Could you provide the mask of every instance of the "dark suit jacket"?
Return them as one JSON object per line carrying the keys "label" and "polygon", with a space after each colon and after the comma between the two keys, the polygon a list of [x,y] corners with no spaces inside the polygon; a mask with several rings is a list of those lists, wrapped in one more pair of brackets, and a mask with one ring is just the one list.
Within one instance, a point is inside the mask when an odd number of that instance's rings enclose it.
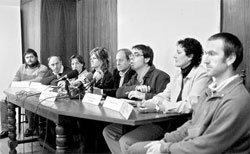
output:
{"label": "dark suit jacket", "polygon": [[[105,89],[108,88],[106,89],[112,88],[114,87],[114,83],[112,74],[108,71],[105,71],[104,74],[103,78],[95,83],[94,82],[94,87],[96,87],[101,89]],[[94,74],[95,71],[91,72]]]}
{"label": "dark suit jacket", "polygon": [[[150,67],[150,68],[143,78],[143,85],[151,86],[149,87],[151,88],[150,92],[146,93],[145,98],[146,100],[151,98],[155,95],[163,91],[166,87],[166,86],[170,81],[170,76],[166,73],[158,69],[157,69],[153,66]],[[116,93],[116,97],[119,98],[128,98],[128,96],[127,92],[133,91],[137,85],[139,85],[138,81],[137,80],[137,74],[135,74],[131,79],[130,81],[125,84],[121,87],[117,89]]]}
{"label": "dark suit jacket", "polygon": [[[113,74],[114,84],[114,88],[112,89],[104,89],[104,93],[109,96],[114,97],[116,96],[116,91],[119,87],[120,80],[121,76],[120,78],[119,71],[116,69],[114,69]],[[130,68],[126,73],[124,79],[123,85],[129,81],[136,72]]]}
{"label": "dark suit jacket", "polygon": [[[52,70],[50,69],[44,76],[42,80],[41,81],[42,84],[47,85],[52,85],[56,86],[57,85],[56,80],[57,82],[57,76],[53,74]],[[64,66],[63,72],[61,76],[63,76],[73,70],[70,69],[72,68],[70,68],[66,66]]]}

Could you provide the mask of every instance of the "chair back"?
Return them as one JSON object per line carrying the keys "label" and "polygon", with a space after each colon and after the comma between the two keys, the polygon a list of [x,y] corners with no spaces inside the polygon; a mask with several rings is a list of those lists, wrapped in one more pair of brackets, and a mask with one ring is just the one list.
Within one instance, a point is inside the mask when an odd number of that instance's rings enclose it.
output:
{"label": "chair back", "polygon": [[243,84],[245,85],[246,72],[246,70],[241,70],[241,72],[240,76],[241,76],[243,80]]}

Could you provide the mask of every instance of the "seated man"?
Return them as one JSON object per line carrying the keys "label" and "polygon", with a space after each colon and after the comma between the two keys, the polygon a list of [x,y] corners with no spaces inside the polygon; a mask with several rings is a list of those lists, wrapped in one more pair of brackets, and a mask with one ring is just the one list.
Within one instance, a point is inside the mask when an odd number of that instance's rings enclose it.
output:
{"label": "seated man", "polygon": [[249,109],[250,96],[243,83],[243,79],[238,75],[236,74],[236,70],[243,58],[243,48],[239,39],[234,35],[227,33],[219,33],[210,37],[207,42],[206,55],[204,61],[207,67],[207,75],[213,77],[214,81],[208,87],[204,93],[200,96],[199,101],[194,109],[192,119],[188,121],[175,131],[168,133],[166,133],[163,139],[158,141],[150,141],[138,142],[129,147],[128,153],[135,154],[155,154],[166,153],[177,154],[184,153],[191,154],[198,153],[196,154],[206,153],[210,154],[219,153],[239,153],[244,154],[250,152],[249,144],[250,132],[250,127],[249,114],[250,107]]}
{"label": "seated man", "polygon": [[[24,57],[25,63],[21,65],[21,66],[16,73],[15,77],[14,77],[13,81],[25,81],[40,82],[45,73],[49,70],[48,69],[46,66],[39,63],[37,54],[33,49],[29,49],[24,53]],[[7,103],[6,101],[2,101],[0,102],[1,108],[1,121],[2,131],[0,135],[0,139],[3,138],[8,137],[8,131],[7,133],[8,127],[8,118],[7,107]],[[27,137],[33,135],[35,128],[35,124],[38,123],[37,116],[35,116],[35,114],[31,112],[26,110],[26,115],[28,119],[29,125],[29,127],[25,132],[24,136]]]}
{"label": "seated man", "polygon": [[[42,80],[41,81],[42,84],[46,85],[50,85],[57,86],[57,80],[61,77],[65,75],[71,71],[71,70],[69,67],[65,66],[62,65],[62,61],[60,57],[58,56],[50,56],[48,59],[48,65],[50,69],[44,76]],[[49,134],[48,139],[49,139],[48,141],[54,140],[53,136],[55,136],[55,135],[54,131],[53,133],[54,127],[53,121],[52,123],[50,120],[48,124],[44,123],[46,122],[45,118],[41,117],[40,118],[39,122],[40,126],[40,130],[39,134],[41,138],[43,138],[45,134],[45,130],[44,129],[47,124],[47,128],[53,128],[47,133]]]}
{"label": "seated man", "polygon": [[[125,84],[117,90],[117,97],[134,98],[142,100],[149,99],[161,92],[165,89],[170,79],[169,75],[162,71],[157,69],[153,65],[153,53],[152,49],[148,46],[142,45],[137,45],[133,47],[131,58],[131,66],[136,72],[136,73],[129,82]],[[106,127],[103,131],[103,135],[112,153],[119,153],[121,152],[119,143],[118,142],[120,134],[124,134],[128,131],[136,127],[122,126],[124,125],[111,124]]]}
{"label": "seated man", "polygon": [[58,56],[50,56],[48,59],[48,65],[50,69],[44,76],[42,80],[41,81],[42,84],[47,85],[52,85],[56,86],[57,84],[57,79],[58,79],[71,71],[71,69],[69,67],[65,66],[62,65],[62,62],[60,57]]}
{"label": "seated man", "polygon": [[112,89],[104,89],[104,93],[108,95],[109,96],[115,97],[116,93],[116,90],[123,85],[128,82],[131,78],[136,72],[135,71],[131,69],[130,64],[130,60],[129,56],[133,53],[128,49],[124,49],[126,48],[118,50],[118,51],[116,55],[116,64],[117,68],[113,71],[114,84],[114,88]]}
{"label": "seated man", "polygon": [[131,99],[133,98],[142,100],[146,100],[151,98],[155,95],[163,91],[166,87],[167,83],[169,83],[170,79],[169,75],[166,73],[160,70],[155,68],[153,64],[153,58],[154,54],[152,49],[148,46],[144,45],[135,45],[132,49],[132,53],[130,57],[131,59],[131,65],[132,69],[136,71],[136,75],[133,76],[130,81],[121,87],[117,89],[116,96],[116,97],[121,98],[127,98]]}

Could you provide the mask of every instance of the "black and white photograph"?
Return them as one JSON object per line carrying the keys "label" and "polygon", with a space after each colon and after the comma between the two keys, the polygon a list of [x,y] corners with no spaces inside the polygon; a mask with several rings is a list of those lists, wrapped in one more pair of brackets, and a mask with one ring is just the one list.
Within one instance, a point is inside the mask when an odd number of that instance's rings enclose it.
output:
{"label": "black and white photograph", "polygon": [[250,15],[250,0],[244,0],[0,0],[0,154],[250,154]]}

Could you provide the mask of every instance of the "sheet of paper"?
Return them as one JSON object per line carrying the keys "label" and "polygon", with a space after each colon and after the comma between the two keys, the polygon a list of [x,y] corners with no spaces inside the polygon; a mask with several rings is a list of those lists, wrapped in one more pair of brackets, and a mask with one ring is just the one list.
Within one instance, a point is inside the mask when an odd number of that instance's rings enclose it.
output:
{"label": "sheet of paper", "polygon": [[50,86],[44,85],[40,84],[42,83],[36,82],[31,82],[30,84],[30,88],[34,90],[35,91],[41,92],[48,88]]}
{"label": "sheet of paper", "polygon": [[117,99],[118,98],[108,97],[110,96],[106,97],[105,101],[104,102],[103,107],[111,109],[116,111],[120,111],[121,108],[123,103],[123,100]]}
{"label": "sheet of paper", "polygon": [[55,102],[56,98],[58,94],[57,92],[43,91],[40,96],[39,98],[39,102],[40,100],[41,104],[46,104],[44,102],[46,101]]}
{"label": "sheet of paper", "polygon": [[28,88],[30,86],[30,82],[28,81],[14,81],[11,83],[11,87],[22,88]]}
{"label": "sheet of paper", "polygon": [[137,106],[138,102],[142,102],[140,101],[138,101],[126,99],[119,99],[126,102],[130,104],[135,107]]}

